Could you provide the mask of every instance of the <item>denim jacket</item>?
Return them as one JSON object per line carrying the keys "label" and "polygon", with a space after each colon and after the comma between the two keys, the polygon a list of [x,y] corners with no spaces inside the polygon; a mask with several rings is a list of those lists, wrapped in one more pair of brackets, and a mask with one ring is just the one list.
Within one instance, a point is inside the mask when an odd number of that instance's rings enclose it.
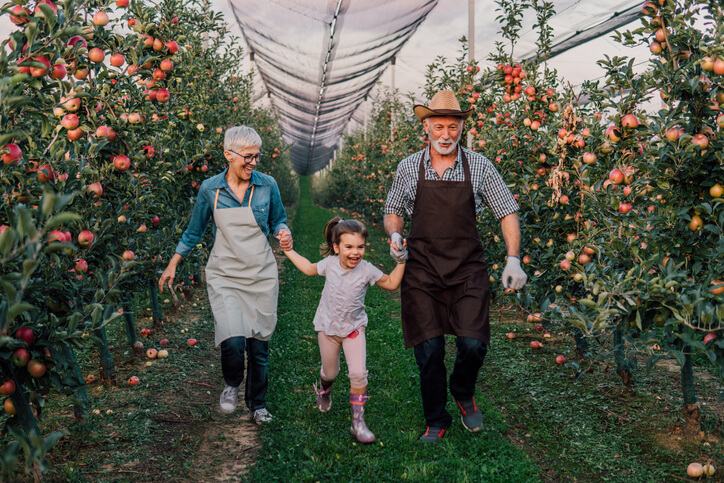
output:
{"label": "denim jacket", "polygon": [[[175,252],[185,257],[190,253],[203,236],[209,221],[211,219],[214,238],[216,233],[216,226],[213,220],[213,212],[217,189],[220,189],[218,198],[217,209],[234,208],[249,205],[249,196],[252,189],[247,189],[241,203],[229,186],[225,178],[228,168],[221,173],[203,181],[200,187],[189,225],[183,234]],[[251,207],[255,218],[262,232],[268,237],[271,232],[275,237],[281,229],[289,229],[286,224],[287,218],[276,181],[270,176],[253,170],[250,184],[255,186]]]}

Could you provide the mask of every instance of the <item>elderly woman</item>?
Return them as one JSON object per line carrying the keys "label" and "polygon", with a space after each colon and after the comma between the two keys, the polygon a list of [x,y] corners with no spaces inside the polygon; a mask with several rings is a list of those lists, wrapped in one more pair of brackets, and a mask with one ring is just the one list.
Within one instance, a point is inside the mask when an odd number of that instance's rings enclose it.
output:
{"label": "elderly woman", "polygon": [[220,397],[221,412],[231,413],[236,409],[239,387],[243,380],[245,364],[244,353],[247,352],[248,364],[245,391],[245,402],[257,424],[270,421],[271,417],[264,404],[268,383],[268,342],[275,328],[277,316],[278,271],[268,238],[270,233],[279,239],[282,248],[291,249],[292,241],[278,187],[274,179],[255,170],[262,157],[260,150],[262,140],[256,131],[246,126],[237,126],[226,130],[224,142],[224,155],[229,164],[227,169],[202,183],[188,228],[184,232],[172,258],[159,280],[160,290],[166,284],[172,289],[178,262],[198,244],[211,218],[214,234],[214,243],[206,268],[206,278],[210,303],[214,318],[215,344],[221,347],[221,367],[226,386]]}

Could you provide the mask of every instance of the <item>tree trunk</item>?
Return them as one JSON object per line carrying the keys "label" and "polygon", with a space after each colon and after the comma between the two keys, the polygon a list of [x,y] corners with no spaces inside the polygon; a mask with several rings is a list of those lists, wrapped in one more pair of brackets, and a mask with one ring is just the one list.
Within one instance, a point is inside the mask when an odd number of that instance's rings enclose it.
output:
{"label": "tree trunk", "polygon": [[614,356],[616,364],[616,370],[628,392],[633,392],[633,379],[628,362],[626,358],[625,349],[625,342],[623,339],[623,333],[621,329],[617,329],[614,333]]}
{"label": "tree trunk", "polygon": [[160,328],[164,323],[163,313],[158,301],[158,297],[159,293],[157,284],[154,279],[149,279],[149,297],[151,308],[154,327],[156,329]]}
{"label": "tree trunk", "polygon": [[684,354],[685,361],[681,368],[683,403],[683,414],[685,422],[684,434],[689,437],[697,437],[701,431],[701,415],[700,406],[695,391],[693,369],[689,346],[684,346],[682,350]]}

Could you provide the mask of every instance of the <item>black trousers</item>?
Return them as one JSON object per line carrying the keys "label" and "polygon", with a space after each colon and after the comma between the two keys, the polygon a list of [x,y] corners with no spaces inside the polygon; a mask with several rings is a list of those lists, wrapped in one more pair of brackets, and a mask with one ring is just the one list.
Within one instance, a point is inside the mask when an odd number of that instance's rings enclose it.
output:
{"label": "black trousers", "polygon": [[[414,352],[420,373],[420,383],[424,415],[428,426],[442,428],[449,428],[452,422],[452,418],[450,414],[445,408],[447,401],[447,372],[444,361],[445,357],[445,336],[441,336],[424,341],[414,347]],[[478,374],[487,352],[487,348],[483,341],[467,337],[456,337],[457,355],[450,378],[450,392],[457,401],[468,401],[473,398]]]}

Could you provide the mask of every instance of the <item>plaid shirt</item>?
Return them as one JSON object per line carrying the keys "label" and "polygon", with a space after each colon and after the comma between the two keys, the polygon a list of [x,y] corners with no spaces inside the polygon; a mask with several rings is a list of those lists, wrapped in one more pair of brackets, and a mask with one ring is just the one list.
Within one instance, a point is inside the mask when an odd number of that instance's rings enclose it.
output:
{"label": "plaid shirt", "polygon": [[[392,185],[388,194],[385,206],[385,214],[395,214],[399,216],[412,215],[417,188],[420,160],[424,155],[425,173],[425,180],[464,181],[464,171],[459,148],[456,160],[453,165],[444,172],[441,179],[431,165],[429,148],[411,155],[400,162]],[[518,206],[512,194],[493,164],[484,156],[459,146],[465,151],[470,168],[476,206],[476,214],[480,216],[485,206],[492,210],[495,217],[500,219],[519,210]]]}

